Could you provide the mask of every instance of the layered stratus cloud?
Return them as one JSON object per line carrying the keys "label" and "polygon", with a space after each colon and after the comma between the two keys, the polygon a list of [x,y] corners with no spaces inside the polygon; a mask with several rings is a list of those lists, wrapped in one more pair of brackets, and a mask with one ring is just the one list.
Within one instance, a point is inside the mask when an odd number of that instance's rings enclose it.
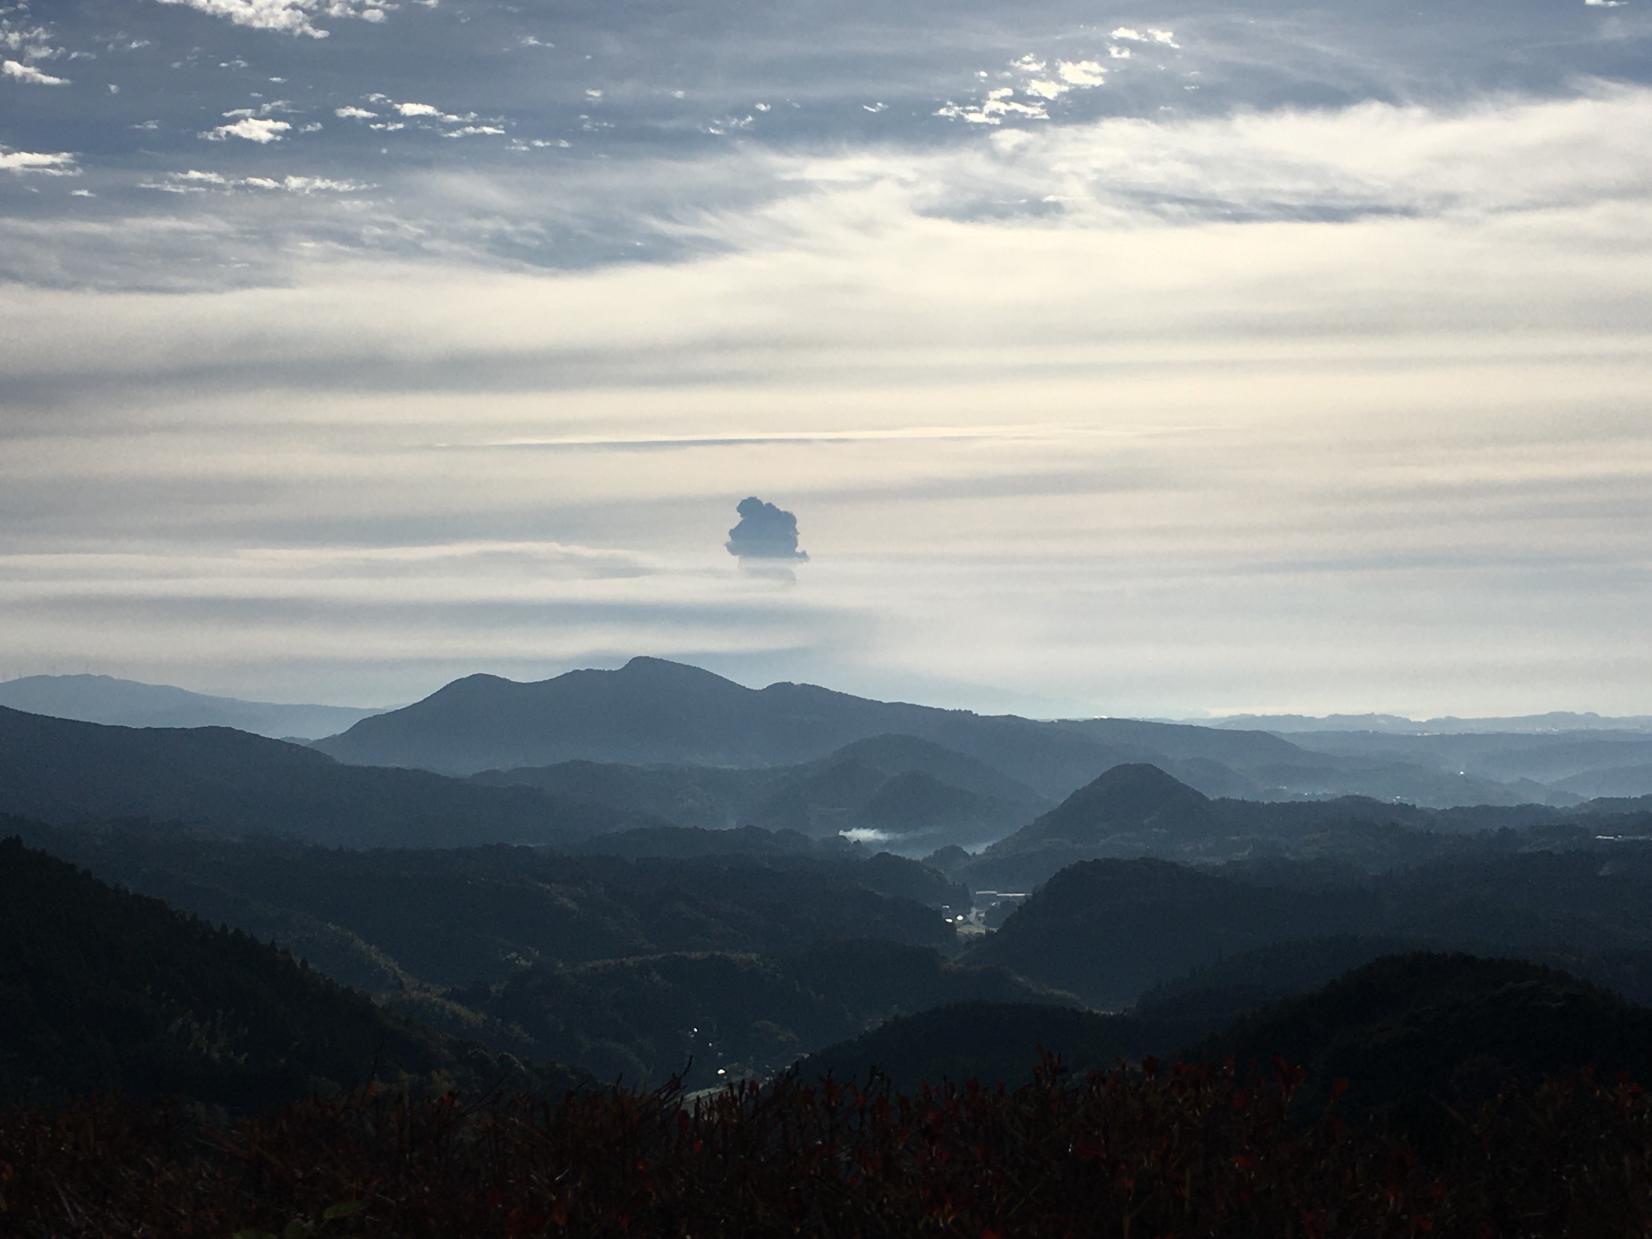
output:
{"label": "layered stratus cloud", "polygon": [[[642,23],[613,8],[552,17],[500,4],[145,3],[82,6],[74,28],[8,8],[0,52],[70,84],[0,79],[0,369],[0,593],[13,672],[76,666],[265,697],[400,700],[477,668],[530,676],[643,651],[700,660],[753,681],[782,676],[984,708],[1186,715],[1234,704],[1495,713],[1558,707],[1644,712],[1652,681],[1639,640],[1652,563],[1646,394],[1652,366],[1652,104],[1645,19],[1636,5],[1466,3],[1397,24],[1354,5],[969,9],[846,4],[829,23],[761,6],[715,5]],[[793,580],[741,571],[724,546],[747,495],[795,517],[810,555]]]}

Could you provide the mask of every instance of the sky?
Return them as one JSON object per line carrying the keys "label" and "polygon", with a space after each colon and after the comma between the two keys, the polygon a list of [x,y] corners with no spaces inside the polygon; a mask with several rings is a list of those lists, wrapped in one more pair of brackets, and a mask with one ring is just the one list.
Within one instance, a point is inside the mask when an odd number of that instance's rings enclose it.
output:
{"label": "sky", "polygon": [[1652,711],[1652,0],[1459,0],[1424,7],[1344,0],[831,3],[405,0],[0,0],[0,676],[84,670],[266,699],[394,705],[476,670],[531,680],[644,653],[694,662],[751,684],[800,679],[881,697],[1050,716],[1378,710],[1417,715]]}

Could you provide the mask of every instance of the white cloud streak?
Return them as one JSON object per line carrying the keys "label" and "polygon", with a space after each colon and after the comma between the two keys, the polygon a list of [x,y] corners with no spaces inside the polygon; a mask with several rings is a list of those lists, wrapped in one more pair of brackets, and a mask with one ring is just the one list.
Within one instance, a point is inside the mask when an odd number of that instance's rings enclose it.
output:
{"label": "white cloud streak", "polygon": [[16,173],[33,173],[58,176],[63,175],[76,175],[79,171],[74,154],[66,152],[49,153],[18,151],[0,147],[0,171]]}
{"label": "white cloud streak", "polygon": [[351,18],[380,23],[395,6],[383,0],[158,0],[163,4],[180,5],[248,28],[316,38],[326,38],[330,32],[316,24],[318,19]]}
{"label": "white cloud streak", "polygon": [[69,79],[48,74],[32,65],[8,59],[0,63],[0,75],[27,84],[54,87],[66,86],[71,84]]}
{"label": "white cloud streak", "polygon": [[289,122],[250,116],[244,116],[236,120],[202,132],[198,136],[209,141],[222,141],[232,138],[260,144],[266,144],[282,140],[286,133],[293,128]]}

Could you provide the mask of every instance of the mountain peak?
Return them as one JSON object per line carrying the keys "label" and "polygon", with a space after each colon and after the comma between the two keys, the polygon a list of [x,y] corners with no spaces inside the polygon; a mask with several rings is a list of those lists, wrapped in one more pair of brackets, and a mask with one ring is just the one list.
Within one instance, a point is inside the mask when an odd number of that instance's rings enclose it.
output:
{"label": "mountain peak", "polygon": [[689,682],[730,684],[734,682],[705,669],[689,664],[651,656],[639,655],[628,660],[616,673],[632,677],[646,677],[658,680],[681,683]]}
{"label": "mountain peak", "polygon": [[1202,830],[1211,821],[1210,799],[1152,764],[1136,762],[1113,766],[1007,841],[1017,847],[1047,842],[1092,843],[1111,835],[1151,829],[1180,830]]}

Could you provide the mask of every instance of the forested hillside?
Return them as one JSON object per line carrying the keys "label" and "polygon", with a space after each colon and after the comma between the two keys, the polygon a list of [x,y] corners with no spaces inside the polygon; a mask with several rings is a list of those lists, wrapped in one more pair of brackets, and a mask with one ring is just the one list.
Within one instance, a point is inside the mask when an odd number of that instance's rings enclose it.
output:
{"label": "forested hillside", "polygon": [[514,1088],[565,1083],[573,1077],[555,1070],[532,1072],[510,1058],[493,1055],[384,1013],[365,997],[322,977],[291,957],[237,930],[215,929],[152,900],[110,888],[60,861],[22,846],[16,838],[0,839],[0,1101],[56,1102],[111,1090],[153,1100],[174,1095],[241,1110],[359,1087],[371,1081],[443,1079],[482,1087],[503,1081]]}

